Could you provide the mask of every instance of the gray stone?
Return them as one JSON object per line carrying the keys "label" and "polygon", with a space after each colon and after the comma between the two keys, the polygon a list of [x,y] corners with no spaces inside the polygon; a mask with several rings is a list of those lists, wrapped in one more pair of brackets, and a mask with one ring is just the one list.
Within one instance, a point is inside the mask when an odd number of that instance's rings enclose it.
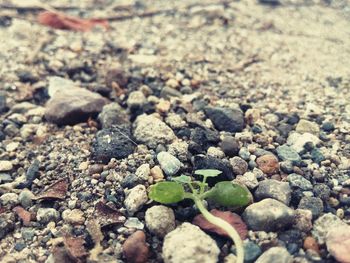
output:
{"label": "gray stone", "polygon": [[298,207],[298,209],[310,210],[312,213],[313,218],[316,218],[320,216],[324,209],[323,203],[321,199],[317,197],[308,196],[304,196],[300,201]]}
{"label": "gray stone", "polygon": [[132,110],[135,110],[141,108],[146,102],[146,98],[143,93],[144,92],[138,91],[134,91],[130,93],[128,99],[127,98],[127,103],[128,107]]}
{"label": "gray stone", "polygon": [[330,213],[327,213],[318,218],[314,223],[312,233],[313,236],[321,246],[322,245],[326,242],[326,237],[330,229],[335,228],[342,229],[348,225],[344,222],[338,217],[337,216]]}
{"label": "gray stone", "polygon": [[13,181],[13,179],[10,174],[6,173],[0,173],[0,184],[11,182]]}
{"label": "gray stone", "polygon": [[219,131],[236,132],[240,132],[243,130],[244,126],[244,117],[242,111],[239,109],[234,109],[218,107],[206,107],[204,111],[207,116],[213,123],[216,129],[221,130]]}
{"label": "gray stone", "polygon": [[39,208],[36,215],[37,221],[43,224],[46,224],[52,221],[57,222],[60,216],[60,214],[56,209],[52,208]]}
{"label": "gray stone", "polygon": [[168,233],[174,230],[175,228],[175,217],[174,213],[172,209],[162,205],[157,205],[159,206],[154,206],[148,209],[147,210],[145,214],[145,219],[146,225],[150,232],[162,238]]}
{"label": "gray stone", "polygon": [[1,194],[0,200],[2,205],[4,206],[8,205],[12,205],[13,206],[18,204],[18,195],[15,193],[6,193],[2,195]]}
{"label": "gray stone", "polygon": [[220,251],[215,241],[198,227],[189,223],[184,223],[178,227],[174,230],[167,234],[164,239],[162,253],[163,259],[165,263],[214,263],[218,262],[218,256]]}
{"label": "gray stone", "polygon": [[59,125],[74,124],[86,121],[90,117],[98,114],[106,103],[107,102],[105,98],[98,94],[82,88],[74,88],[68,89],[63,89],[55,92],[50,100],[46,104],[45,118],[50,122],[55,123]]}
{"label": "gray stone", "polygon": [[109,162],[111,158],[122,159],[133,153],[135,146],[134,142],[132,141],[129,127],[125,125],[125,126],[114,127],[103,129],[97,132],[95,139],[92,145],[92,155],[93,159],[99,162],[105,163]]}
{"label": "gray stone", "polygon": [[236,157],[231,158],[230,161],[231,167],[232,165],[233,173],[236,175],[243,175],[248,169],[248,165],[246,161],[241,158],[236,156]]}
{"label": "gray stone", "polygon": [[13,214],[11,213],[5,213],[0,215],[0,240],[6,236],[6,235],[14,230],[15,226],[15,219]]}
{"label": "gray stone", "polygon": [[294,173],[293,173],[289,175],[288,175],[287,179],[289,183],[292,187],[299,188],[305,191],[310,190],[312,190],[313,187],[310,181],[309,181],[302,176],[298,174]]}
{"label": "gray stone", "polygon": [[302,134],[305,133],[318,134],[319,132],[319,128],[318,124],[307,120],[301,119],[298,123],[296,127],[296,131]]}
{"label": "gray stone", "polygon": [[143,230],[144,228],[144,224],[136,217],[129,217],[124,224],[125,227],[139,230]]}
{"label": "gray stone", "polygon": [[103,129],[104,128],[109,128],[115,125],[119,126],[120,125],[129,124],[129,121],[128,116],[124,109],[116,102],[112,103],[111,103],[104,106],[101,112],[98,116],[98,119]]}
{"label": "gray stone", "polygon": [[270,198],[275,199],[287,205],[289,205],[291,198],[291,189],[288,182],[282,182],[272,179],[268,179],[263,181],[259,182],[259,185],[257,189],[254,194],[254,195],[257,200],[261,200],[266,198]]}
{"label": "gray stone", "polygon": [[256,263],[291,263],[293,262],[293,258],[285,248],[281,247],[273,247],[264,252],[255,262]]}
{"label": "gray stone", "polygon": [[268,198],[256,203],[252,204],[246,208],[243,214],[243,218],[246,223],[250,229],[257,231],[273,231],[284,228],[292,224],[294,219],[295,211],[284,204],[276,200]]}
{"label": "gray stone", "polygon": [[180,169],[182,164],[181,163],[177,158],[170,154],[166,152],[161,152],[157,154],[157,159],[162,169],[165,173],[166,175],[171,176],[175,175]]}
{"label": "gray stone", "polygon": [[286,145],[281,145],[283,146],[279,146],[276,150],[278,157],[283,161],[289,161],[293,163],[294,165],[298,165],[301,161],[301,158],[297,152],[292,148]]}
{"label": "gray stone", "polygon": [[146,188],[144,185],[138,185],[126,192],[126,197],[124,201],[124,204],[129,214],[132,215],[140,209],[148,200],[148,198]]}
{"label": "gray stone", "polygon": [[137,141],[145,144],[151,148],[156,148],[158,144],[162,144],[166,145],[174,141],[177,138],[171,128],[167,126],[164,122],[157,118],[151,115],[147,115],[143,114],[143,115],[138,116],[134,124],[134,129],[133,134]]}
{"label": "gray stone", "polygon": [[19,203],[25,208],[31,207],[32,205],[32,201],[34,197],[34,194],[30,191],[25,189],[21,191],[18,197]]}
{"label": "gray stone", "polygon": [[13,168],[13,166],[11,162],[6,160],[1,160],[0,163],[0,172],[2,172],[11,171]]}
{"label": "gray stone", "polygon": [[236,182],[242,184],[246,186],[250,189],[255,189],[258,185],[259,184],[255,174],[252,172],[247,172],[242,175],[238,175],[234,180],[234,182]]}
{"label": "gray stone", "polygon": [[144,181],[147,181],[149,176],[150,176],[151,171],[150,169],[150,165],[148,164],[143,164],[141,165],[140,165],[137,169],[135,173],[136,177]]}

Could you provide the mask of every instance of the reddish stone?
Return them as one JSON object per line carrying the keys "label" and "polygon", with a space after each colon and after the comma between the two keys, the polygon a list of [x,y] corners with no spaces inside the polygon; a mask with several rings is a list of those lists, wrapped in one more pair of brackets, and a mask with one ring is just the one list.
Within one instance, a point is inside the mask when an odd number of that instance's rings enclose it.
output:
{"label": "reddish stone", "polygon": [[304,248],[305,250],[309,250],[309,249],[314,251],[318,253],[319,253],[319,247],[317,242],[314,237],[309,236],[305,238],[304,243]]}
{"label": "reddish stone", "polygon": [[[240,216],[231,212],[227,211],[221,211],[214,209],[210,211],[213,215],[222,219],[226,221],[236,229],[243,241],[247,236],[248,232],[247,225],[243,222]],[[194,219],[192,223],[198,226],[202,229],[209,232],[215,233],[222,236],[229,237],[229,235],[224,230],[217,226],[207,221],[202,214],[198,214]]]}
{"label": "reddish stone", "polygon": [[350,245],[350,226],[345,226],[347,227],[339,227],[331,228],[331,229],[327,234],[326,238],[326,242],[327,248],[330,253],[338,262],[345,263],[350,263],[350,255],[349,251]]}
{"label": "reddish stone", "polygon": [[266,174],[268,175],[272,175],[278,173],[279,171],[279,163],[277,157],[271,154],[266,154],[268,155],[259,156],[261,157],[257,158],[256,162],[258,166],[258,168]]}
{"label": "reddish stone", "polygon": [[123,246],[123,253],[128,262],[133,263],[142,263],[147,262],[149,254],[149,248],[146,242],[146,237],[144,232],[139,230],[134,233],[130,236],[128,238],[124,243]]}

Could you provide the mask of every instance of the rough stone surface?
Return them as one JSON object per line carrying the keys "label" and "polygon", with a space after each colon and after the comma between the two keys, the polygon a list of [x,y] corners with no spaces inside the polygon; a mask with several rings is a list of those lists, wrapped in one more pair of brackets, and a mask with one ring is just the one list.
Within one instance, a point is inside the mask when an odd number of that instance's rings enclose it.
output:
{"label": "rough stone surface", "polygon": [[175,217],[174,213],[172,209],[162,205],[158,205],[160,206],[154,206],[148,209],[147,210],[145,214],[145,219],[146,225],[150,232],[160,237],[163,237],[168,233],[175,229]]}
{"label": "rough stone surface", "polygon": [[290,185],[295,188],[299,188],[306,191],[306,190],[310,190],[312,189],[312,185],[311,182],[306,179],[302,176],[298,174],[293,173],[289,175],[288,175],[287,179]]}
{"label": "rough stone surface", "polygon": [[271,262],[278,263],[291,263],[293,262],[293,258],[285,248],[281,247],[274,247],[269,249],[265,252],[257,259],[255,263],[273,263]]}
{"label": "rough stone surface", "polygon": [[2,172],[11,171],[13,167],[12,163],[9,161],[3,160],[5,161],[0,161],[0,172]]}
{"label": "rough stone surface", "polygon": [[296,131],[303,134],[304,133],[318,134],[319,132],[319,128],[318,124],[315,123],[307,120],[301,119],[298,123],[296,127]]}
{"label": "rough stone surface", "polygon": [[125,198],[124,204],[129,214],[133,215],[136,212],[148,201],[148,198],[146,189],[144,185],[138,185],[128,191],[127,193],[126,200]]}
{"label": "rough stone surface", "polygon": [[149,175],[150,177],[151,172],[150,165],[146,163],[147,164],[142,164],[142,165],[138,167],[135,173],[136,177],[140,179],[145,181],[148,180]]}
{"label": "rough stone surface", "polygon": [[268,155],[265,155],[258,157],[256,161],[258,168],[266,174],[268,175],[272,175],[278,173],[279,171],[279,163],[277,157],[271,154],[266,154]]}
{"label": "rough stone surface", "polygon": [[230,159],[230,163],[232,167],[233,171],[235,175],[243,175],[246,171],[247,173],[248,166],[247,162],[241,158],[236,156]]}
{"label": "rough stone surface", "polygon": [[247,224],[250,229],[258,231],[271,231],[285,228],[293,223],[295,213],[294,210],[288,207],[284,204],[276,200],[268,198],[261,201],[253,204],[247,207],[244,212],[242,216],[244,220]]}
{"label": "rough stone surface", "polygon": [[259,182],[259,185],[254,194],[254,195],[257,200],[261,200],[266,198],[270,198],[275,199],[287,205],[289,205],[291,198],[291,194],[292,192],[290,187],[288,183],[286,182],[281,182],[273,179],[270,179]]}
{"label": "rough stone surface", "polygon": [[217,107],[207,107],[206,109],[205,107],[205,112],[208,117],[213,123],[216,128],[221,131],[235,132],[239,132],[243,130],[244,126],[244,117],[242,111],[238,109],[233,109]]}
{"label": "rough stone surface", "polygon": [[297,152],[292,148],[286,145],[281,145],[283,146],[280,146],[276,149],[278,157],[283,161],[289,161],[293,163],[291,164],[297,165],[300,163],[301,159],[301,158]]}
{"label": "rough stone surface", "polygon": [[323,203],[321,199],[317,197],[313,197],[305,196],[300,200],[298,207],[298,209],[301,209],[310,210],[312,213],[313,218],[316,218],[320,216],[324,209]]}
{"label": "rough stone surface", "polygon": [[330,229],[335,228],[342,229],[348,226],[345,222],[344,222],[338,217],[330,213],[327,213],[318,218],[314,223],[312,231],[313,238],[314,237],[320,245],[324,244],[326,240],[326,237]]}
{"label": "rough stone surface", "polygon": [[217,263],[218,257],[220,251],[215,241],[206,234],[198,227],[188,223],[184,223],[165,236],[163,246],[162,253],[163,259],[165,263],[181,263],[179,262],[188,263]]}
{"label": "rough stone surface", "polygon": [[101,112],[98,116],[98,119],[103,129],[104,128],[109,128],[115,125],[119,126],[120,125],[128,124],[129,123],[129,119],[127,114],[126,113],[118,103],[114,102],[115,103],[111,103],[104,106]]}
{"label": "rough stone surface", "polygon": [[176,139],[176,137],[172,129],[159,119],[153,116],[144,114],[139,116],[136,120],[134,124],[134,129],[133,134],[135,138],[138,142],[143,143],[152,148],[156,148],[158,144],[166,144],[170,143]]}
{"label": "rough stone surface", "polygon": [[36,215],[37,221],[38,221],[44,224],[46,224],[52,221],[55,222],[58,220],[60,215],[58,211],[53,208],[39,208],[37,212],[37,217]]}
{"label": "rough stone surface", "polygon": [[346,263],[350,262],[350,226],[345,226],[342,228],[337,228],[333,227],[333,228],[329,230],[326,236],[326,242],[327,248],[330,253],[337,261]]}
{"label": "rough stone surface", "polygon": [[58,91],[54,93],[52,98],[47,102],[46,106],[45,117],[48,121],[61,125],[70,124],[74,124],[85,121],[90,117],[98,114],[106,103],[106,101],[101,95],[92,92],[86,89],[80,88],[72,88],[70,89],[63,89]]}
{"label": "rough stone surface", "polygon": [[146,236],[144,232],[139,230],[140,231],[137,231],[127,238],[123,245],[123,253],[128,262],[139,263],[145,263],[148,261],[149,253],[149,248],[146,242]]}
{"label": "rough stone surface", "polygon": [[157,154],[157,159],[162,169],[165,173],[166,175],[171,176],[175,175],[180,169],[182,164],[181,163],[178,159],[169,153],[167,152],[161,152]]}

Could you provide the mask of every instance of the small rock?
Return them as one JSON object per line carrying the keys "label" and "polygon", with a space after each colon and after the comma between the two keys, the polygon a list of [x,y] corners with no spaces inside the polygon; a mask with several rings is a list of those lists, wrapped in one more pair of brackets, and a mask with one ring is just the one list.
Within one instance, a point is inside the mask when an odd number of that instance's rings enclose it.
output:
{"label": "small rock", "polygon": [[252,204],[246,208],[242,216],[244,220],[247,224],[250,229],[257,231],[274,231],[278,229],[282,229],[292,224],[294,219],[295,211],[284,204],[276,200],[268,198],[256,203]]}
{"label": "small rock", "polygon": [[86,89],[81,88],[77,88],[73,86],[68,89],[63,89],[56,91],[46,105],[45,117],[48,121],[59,125],[74,124],[86,121],[90,117],[98,114],[106,103],[106,101],[101,95],[92,92]]}
{"label": "small rock", "polygon": [[1,161],[0,162],[0,172],[12,171],[11,170],[13,169],[13,165],[12,164],[10,161],[3,160]]}
{"label": "small rock", "polygon": [[181,163],[177,158],[167,152],[161,152],[157,154],[157,159],[162,169],[165,173],[166,175],[171,176],[175,175],[180,169],[182,164]]}
{"label": "small rock", "polygon": [[266,154],[268,155],[264,155],[257,158],[256,162],[258,166],[258,168],[266,174],[268,175],[272,175],[278,173],[279,171],[279,163],[277,157],[271,154]]}
{"label": "small rock", "polygon": [[299,206],[298,204],[298,209],[310,210],[312,213],[313,218],[316,218],[320,216],[324,209],[322,200],[320,198],[316,197],[308,196],[304,196],[300,201]]}
{"label": "small rock", "polygon": [[140,231],[137,231],[127,238],[123,245],[123,253],[128,262],[139,263],[144,263],[148,261],[149,253],[149,248],[146,242],[146,236],[144,232],[139,230]]}
{"label": "small rock", "polygon": [[230,157],[236,156],[239,153],[240,147],[239,143],[234,137],[230,136],[225,136],[222,140],[221,144],[220,145],[221,148],[226,155]]}
{"label": "small rock", "polygon": [[341,262],[346,263],[350,262],[350,226],[345,226],[342,228],[338,228],[334,227],[328,231],[326,238],[326,242],[327,248],[330,253],[337,261]]}
{"label": "small rock", "polygon": [[103,170],[103,165],[101,164],[94,164],[90,166],[88,171],[89,175],[100,174]]}
{"label": "small rock", "polygon": [[329,187],[325,184],[317,184],[313,186],[313,191],[316,197],[318,197],[322,199],[322,201],[328,201],[330,197],[331,191]]}
{"label": "small rock", "polygon": [[175,217],[174,213],[172,209],[162,205],[157,205],[159,206],[154,206],[148,209],[147,210],[145,214],[145,219],[146,225],[150,232],[162,238],[168,233],[175,229]]}
{"label": "small rock", "polygon": [[289,205],[291,198],[291,189],[288,183],[286,182],[281,182],[276,180],[270,179],[266,180],[264,180],[260,182],[258,187],[254,194],[254,195],[257,200],[261,200],[266,198],[270,198],[275,199],[287,205]]}
{"label": "small rock", "polygon": [[143,115],[138,116],[134,124],[134,129],[133,133],[137,141],[145,144],[151,148],[156,148],[158,144],[166,145],[174,141],[176,137],[172,129],[159,119],[151,115],[147,115],[143,114]]}
{"label": "small rock", "polygon": [[[221,211],[214,209],[210,211],[211,214],[224,220],[229,223],[232,227],[234,227],[240,236],[242,240],[246,239],[248,232],[246,224],[243,222],[240,216],[231,212],[227,211]],[[193,224],[198,226],[205,231],[211,232],[229,238],[231,237],[221,228],[215,225],[206,220],[202,214],[199,214],[194,218],[192,222]]]}
{"label": "small rock", "polygon": [[0,240],[4,238],[8,233],[12,232],[15,228],[15,219],[12,213],[2,213],[4,214],[0,214]]}
{"label": "small rock", "polygon": [[128,82],[128,78],[125,72],[122,68],[120,64],[115,63],[115,64],[110,66],[110,69],[108,69],[105,78],[105,82],[108,87],[112,87],[115,85],[117,85],[121,88],[127,87],[126,86]]}
{"label": "small rock", "polygon": [[164,179],[164,175],[162,169],[158,166],[154,166],[151,170],[151,175],[154,181],[157,182]]}
{"label": "small rock", "polygon": [[301,119],[298,123],[296,127],[296,131],[302,134],[305,133],[318,134],[319,132],[319,128],[318,124],[315,123],[307,120]]}
{"label": "small rock", "polygon": [[312,190],[313,187],[310,181],[309,181],[302,176],[298,174],[294,173],[288,175],[287,179],[290,185],[295,188],[300,188],[300,189],[305,191],[310,190]]}
{"label": "small rock", "polygon": [[300,133],[291,133],[288,138],[287,141],[287,142],[290,146],[293,149],[298,153],[305,151],[305,146],[310,143],[315,146],[319,144],[320,143],[320,139],[314,135],[310,133],[298,134]]}
{"label": "small rock", "polygon": [[96,135],[95,139],[92,145],[92,157],[97,161],[105,163],[109,162],[111,158],[122,159],[133,153],[135,146],[131,138],[130,131],[128,126],[118,126],[120,127],[115,127],[99,130]]}
{"label": "small rock", "polygon": [[112,103],[111,103],[104,106],[101,112],[98,116],[98,119],[103,129],[108,128],[110,128],[116,125],[117,126],[122,125],[129,124],[129,119],[127,114],[123,108],[116,102]]}
{"label": "small rock", "polygon": [[142,180],[147,181],[149,176],[150,176],[151,172],[150,165],[148,164],[144,164],[140,165],[137,169],[135,173],[136,177]]}
{"label": "small rock", "polygon": [[239,109],[233,109],[217,107],[206,107],[205,109],[205,113],[208,117],[213,123],[216,128],[217,129],[221,131],[234,132],[240,132],[243,130],[244,126],[244,117],[242,111]]}
{"label": "small rock", "polygon": [[207,155],[210,156],[217,158],[221,158],[220,159],[225,157],[225,155],[223,151],[220,150],[222,149],[215,147],[212,146],[207,149]]}
{"label": "small rock", "polygon": [[298,165],[301,161],[301,159],[298,153],[292,148],[286,145],[281,145],[283,146],[280,146],[276,149],[278,157],[283,161],[289,161],[293,163],[291,164]]}
{"label": "small rock", "polygon": [[19,203],[25,208],[31,207],[32,205],[32,200],[33,200],[35,196],[34,195],[31,191],[25,189],[21,191],[18,197]]}
{"label": "small rock", "polygon": [[12,152],[16,150],[18,148],[19,144],[18,142],[12,142],[7,145],[6,146],[6,151],[8,152]]}
{"label": "small rock", "polygon": [[230,161],[231,167],[232,165],[233,173],[236,175],[243,175],[248,169],[248,165],[246,161],[241,158],[236,156],[236,157],[231,158]]}
{"label": "small rock", "polygon": [[335,127],[333,123],[331,122],[325,121],[327,122],[323,122],[321,128],[322,130],[326,132],[330,132],[334,131]]}
{"label": "small rock", "polygon": [[62,217],[65,222],[74,225],[79,225],[84,224],[85,220],[84,216],[84,212],[78,209],[72,209],[74,210],[67,209],[62,212]]}
{"label": "small rock", "polygon": [[255,262],[256,259],[261,255],[262,251],[260,247],[256,244],[254,242],[248,241],[243,244],[244,246],[244,262],[247,263],[251,263]]}
{"label": "small rock", "polygon": [[264,252],[256,261],[255,263],[291,263],[293,262],[293,258],[285,248],[281,247],[273,247]]}
{"label": "small rock", "polygon": [[6,112],[8,109],[6,101],[6,93],[2,91],[0,93],[0,113]]}
{"label": "small rock", "polygon": [[41,224],[46,224],[52,221],[56,222],[57,221],[58,221],[60,215],[58,211],[56,209],[52,208],[39,208],[37,212],[37,216],[36,217],[38,222],[43,223]]}
{"label": "small rock", "polygon": [[125,227],[133,229],[142,230],[144,229],[144,224],[136,217],[129,217],[124,224]]}
{"label": "small rock", "polygon": [[181,161],[187,161],[188,149],[188,143],[185,141],[179,140],[177,140],[168,146],[168,153],[169,153],[174,156],[175,156]]}
{"label": "small rock", "polygon": [[0,198],[1,204],[4,206],[9,205],[13,206],[11,205],[17,205],[19,201],[18,200],[18,195],[15,193],[4,193],[6,194],[2,194]]}
{"label": "small rock", "polygon": [[312,228],[312,214],[310,210],[308,210],[296,209],[295,222],[295,228],[303,232],[309,232]]}
{"label": "small rock", "polygon": [[312,233],[313,237],[317,240],[318,244],[323,245],[326,241],[326,237],[330,229],[335,228],[339,229],[343,229],[348,226],[345,222],[344,222],[338,217],[330,213],[327,213],[318,218],[314,223]]}
{"label": "small rock", "polygon": [[143,93],[144,92],[138,91],[134,91],[130,93],[128,98],[127,100],[127,104],[129,107],[131,111],[133,111],[142,108],[143,106],[146,102],[146,98]]}
{"label": "small rock", "polygon": [[174,230],[167,234],[164,239],[162,253],[163,259],[165,263],[178,263],[182,262],[201,263],[216,263],[218,260],[218,256],[220,251],[215,241],[202,231],[200,228],[189,223],[184,223],[178,227]]}
{"label": "small rock", "polygon": [[242,175],[237,175],[235,179],[234,178],[234,182],[236,182],[244,185],[250,189],[255,189],[258,185],[259,184],[255,174],[252,172],[247,172]]}
{"label": "small rock", "polygon": [[124,204],[129,214],[132,215],[140,209],[148,200],[148,198],[146,188],[144,185],[137,185],[128,192],[126,197],[124,201]]}
{"label": "small rock", "polygon": [[325,156],[323,154],[319,149],[315,148],[311,151],[311,158],[314,162],[319,164],[323,161],[326,160]]}
{"label": "small rock", "polygon": [[319,247],[316,240],[311,236],[307,236],[309,237],[306,237],[304,241],[303,246],[305,250],[312,250],[318,253],[319,253]]}

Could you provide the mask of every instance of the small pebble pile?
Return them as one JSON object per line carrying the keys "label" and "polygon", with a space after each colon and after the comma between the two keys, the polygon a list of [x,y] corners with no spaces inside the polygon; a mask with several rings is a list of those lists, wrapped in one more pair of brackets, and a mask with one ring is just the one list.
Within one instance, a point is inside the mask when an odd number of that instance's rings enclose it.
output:
{"label": "small pebble pile", "polygon": [[[184,174],[200,179],[193,171],[200,169],[216,169],[223,172],[218,177],[208,178],[209,187],[221,181],[231,181],[246,185],[253,197],[253,202],[246,207],[237,209],[206,203],[209,210],[235,227],[244,241],[245,263],[339,262],[350,263],[350,108],[342,98],[348,80],[331,76],[315,86],[324,88],[324,100],[318,103],[319,95],[313,101],[303,98],[313,94],[301,85],[312,76],[303,76],[302,81],[284,86],[278,82],[255,82],[256,73],[267,68],[254,68],[250,71],[234,70],[232,64],[223,69],[214,61],[233,60],[218,56],[225,43],[200,39],[201,54],[187,54],[189,61],[180,63],[173,48],[181,48],[182,44],[160,43],[161,39],[172,32],[171,18],[161,23],[156,16],[146,20],[150,30],[156,30],[158,23],[169,26],[158,40],[135,39],[135,46],[119,46],[118,24],[113,24],[111,36],[98,29],[77,36],[74,32],[44,31],[54,39],[39,52],[40,61],[31,68],[27,65],[12,66],[1,84],[0,105],[0,262],[35,262],[48,263],[75,262],[198,263],[235,262],[235,248],[226,233],[207,222],[200,214],[192,202],[187,200],[176,204],[162,205],[149,199],[149,188],[156,183]],[[225,25],[234,19],[234,8],[212,5],[207,8],[200,5],[184,16],[192,30],[203,26],[216,28],[220,24],[219,39],[227,37]],[[14,20],[6,27],[0,18],[0,31],[9,30],[17,38],[30,38],[18,24],[29,26],[31,22]],[[156,56],[164,50],[170,56],[165,64]],[[142,36],[140,21],[133,20],[132,28]],[[229,52],[243,53],[247,50],[235,51],[241,45],[236,43]],[[269,25],[253,25],[262,32]],[[258,1],[253,6],[259,10],[263,4]],[[36,25],[32,29],[38,33],[43,27]],[[240,31],[242,41],[248,36]],[[283,69],[286,61],[276,66]],[[297,85],[301,94],[292,90]],[[241,7],[245,3],[231,3]]]}

